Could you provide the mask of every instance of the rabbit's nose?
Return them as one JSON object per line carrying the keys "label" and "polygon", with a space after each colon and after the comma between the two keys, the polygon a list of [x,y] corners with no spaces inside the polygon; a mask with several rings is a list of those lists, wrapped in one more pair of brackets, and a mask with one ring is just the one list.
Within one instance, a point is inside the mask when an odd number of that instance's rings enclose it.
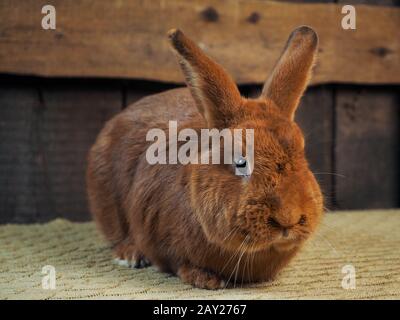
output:
{"label": "rabbit's nose", "polygon": [[291,228],[298,223],[291,223],[288,221],[282,220],[275,217],[269,217],[267,223],[269,225],[273,227],[280,228],[286,230]]}
{"label": "rabbit's nose", "polygon": [[285,238],[286,238],[290,235],[289,234],[290,229],[295,225],[283,225],[280,223],[275,219],[270,217],[268,220],[267,224],[272,227],[275,228],[280,229],[282,233],[282,237]]}

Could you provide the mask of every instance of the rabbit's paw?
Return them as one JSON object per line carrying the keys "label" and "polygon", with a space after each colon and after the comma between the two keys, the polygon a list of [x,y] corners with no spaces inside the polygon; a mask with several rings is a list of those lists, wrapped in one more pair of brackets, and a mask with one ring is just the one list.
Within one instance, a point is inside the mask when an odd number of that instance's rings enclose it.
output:
{"label": "rabbit's paw", "polygon": [[177,274],[183,282],[190,284],[195,287],[205,289],[213,290],[225,288],[226,282],[214,273],[192,266],[188,265],[182,265],[178,270]]}
{"label": "rabbit's paw", "polygon": [[141,252],[137,250],[134,244],[124,242],[117,245],[114,249],[114,254],[115,258],[114,260],[118,265],[135,268],[143,268],[147,267],[151,265],[151,263]]}

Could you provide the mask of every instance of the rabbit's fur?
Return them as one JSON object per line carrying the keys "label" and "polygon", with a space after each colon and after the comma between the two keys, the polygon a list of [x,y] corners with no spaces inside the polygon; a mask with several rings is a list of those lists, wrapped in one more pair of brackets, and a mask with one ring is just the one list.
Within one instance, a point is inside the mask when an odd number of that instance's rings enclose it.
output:
{"label": "rabbit's fur", "polygon": [[[176,274],[185,282],[201,288],[216,289],[229,284],[270,280],[286,265],[317,226],[323,211],[323,200],[320,189],[308,166],[304,153],[304,138],[293,118],[300,99],[308,83],[317,50],[318,40],[316,33],[310,27],[302,26],[293,31],[283,52],[267,82],[260,97],[256,99],[246,99],[241,96],[234,82],[224,69],[207,56],[179,30],[170,31],[168,36],[185,76],[188,89],[176,89],[142,99],[107,122],[90,151],[87,175],[87,186],[91,212],[100,229],[113,246],[116,257],[130,261],[137,267],[153,264],[163,271]],[[177,120],[180,127],[198,130],[202,128],[254,128],[254,170],[249,178],[235,175],[230,164],[189,164],[149,165],[144,154],[150,143],[146,141],[146,133],[153,127],[167,130],[168,120]]]}

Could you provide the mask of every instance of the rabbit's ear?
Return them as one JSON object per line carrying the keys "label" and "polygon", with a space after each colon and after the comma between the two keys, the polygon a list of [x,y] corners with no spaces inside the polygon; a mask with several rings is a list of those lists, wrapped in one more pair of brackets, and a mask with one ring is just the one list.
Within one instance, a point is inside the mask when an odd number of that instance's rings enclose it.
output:
{"label": "rabbit's ear", "polygon": [[306,88],[311,76],[311,72],[316,56],[318,44],[318,37],[314,30],[306,26],[302,26],[293,31],[289,38],[282,54],[265,84],[262,92],[262,96],[271,99],[290,119],[294,119],[294,114],[303,93]]}
{"label": "rabbit's ear", "polygon": [[173,29],[168,32],[168,36],[171,44],[175,52],[176,52],[188,86],[196,103],[198,109],[205,119],[209,127],[226,128],[234,117],[236,112],[241,107],[242,99],[239,91],[233,80],[222,67],[212,60],[192,41],[188,38],[179,30]]}

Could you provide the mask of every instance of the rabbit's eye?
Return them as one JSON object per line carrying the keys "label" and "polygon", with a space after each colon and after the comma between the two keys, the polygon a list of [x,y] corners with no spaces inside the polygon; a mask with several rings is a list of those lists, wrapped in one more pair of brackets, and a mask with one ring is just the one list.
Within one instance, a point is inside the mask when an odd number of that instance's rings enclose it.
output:
{"label": "rabbit's eye", "polygon": [[234,161],[236,167],[239,168],[245,168],[247,164],[247,162],[245,158],[243,157],[242,157],[238,158],[238,159]]}
{"label": "rabbit's eye", "polygon": [[300,219],[298,223],[301,225],[305,225],[306,223],[306,216],[305,215],[301,215]]}

